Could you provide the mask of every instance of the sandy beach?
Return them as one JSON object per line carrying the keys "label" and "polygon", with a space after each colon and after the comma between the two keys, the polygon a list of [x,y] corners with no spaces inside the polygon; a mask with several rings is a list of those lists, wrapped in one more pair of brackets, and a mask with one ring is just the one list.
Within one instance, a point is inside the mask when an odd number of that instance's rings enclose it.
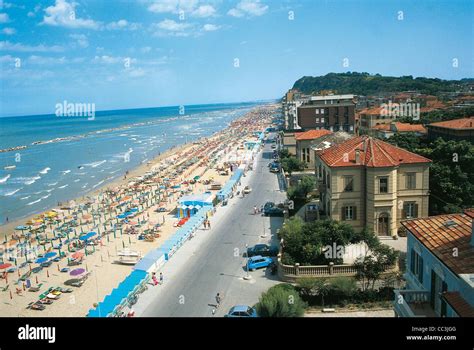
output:
{"label": "sandy beach", "polygon": [[[230,167],[240,163],[244,151],[244,142],[257,140],[258,133],[270,125],[272,114],[276,106],[270,105],[256,108],[233,122],[229,127],[206,138],[170,149],[149,162],[129,171],[126,177],[120,177],[84,197],[71,201],[40,215],[36,215],[3,225],[0,229],[2,241],[3,262],[12,266],[0,270],[0,316],[39,316],[43,317],[74,316],[82,317],[116,287],[132,270],[133,265],[116,264],[117,252],[125,248],[138,252],[143,256],[151,250],[158,247],[177,230],[176,206],[180,197],[184,195],[202,193],[208,190],[211,183],[225,184],[232,174]],[[79,277],[85,279],[81,287],[72,287],[70,292],[58,293],[54,296],[45,292],[52,287],[70,288],[63,283],[74,278],[69,272],[74,269],[86,270]],[[57,260],[50,259],[51,264],[40,269],[36,259],[51,253]],[[135,216],[126,220],[118,219],[118,215],[132,208],[137,211]],[[88,232],[96,232],[95,236],[84,247],[79,237]],[[35,310],[26,307],[43,299],[44,310]],[[24,232],[14,228],[21,225],[29,226]],[[75,261],[76,265],[68,266],[68,261]],[[72,258],[87,252],[87,254],[77,259]],[[67,272],[60,271],[69,268]]]}

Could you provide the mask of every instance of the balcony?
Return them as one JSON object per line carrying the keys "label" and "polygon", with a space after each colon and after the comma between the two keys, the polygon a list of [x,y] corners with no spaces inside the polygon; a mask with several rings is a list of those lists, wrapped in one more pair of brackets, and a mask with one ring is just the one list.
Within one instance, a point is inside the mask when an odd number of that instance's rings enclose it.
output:
{"label": "balcony", "polygon": [[400,317],[436,317],[438,316],[432,308],[430,304],[430,292],[426,291],[414,290],[394,290],[395,296],[394,307],[396,314]]}

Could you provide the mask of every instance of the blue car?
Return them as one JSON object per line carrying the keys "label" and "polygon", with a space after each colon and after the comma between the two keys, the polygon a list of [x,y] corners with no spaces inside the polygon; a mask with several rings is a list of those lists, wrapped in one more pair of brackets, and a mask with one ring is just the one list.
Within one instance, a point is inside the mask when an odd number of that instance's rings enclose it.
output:
{"label": "blue car", "polygon": [[256,310],[254,308],[244,305],[237,305],[233,307],[229,310],[229,312],[223,317],[258,317]]}
{"label": "blue car", "polygon": [[273,260],[269,257],[264,257],[260,255],[256,255],[248,259],[247,266],[248,271],[252,271],[259,268],[265,268],[272,264]]}

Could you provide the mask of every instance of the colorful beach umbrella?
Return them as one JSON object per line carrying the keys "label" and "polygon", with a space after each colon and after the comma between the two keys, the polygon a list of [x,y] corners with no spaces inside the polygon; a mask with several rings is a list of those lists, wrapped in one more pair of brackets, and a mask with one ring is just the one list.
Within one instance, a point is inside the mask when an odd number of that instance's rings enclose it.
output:
{"label": "colorful beach umbrella", "polygon": [[12,264],[8,263],[3,263],[5,264],[0,264],[0,270],[3,270],[8,268],[12,266]]}
{"label": "colorful beach umbrella", "polygon": [[44,257],[42,258],[40,258],[35,261],[35,263],[40,264],[41,264],[48,261],[48,258]]}
{"label": "colorful beach umbrella", "polygon": [[82,252],[74,252],[76,253],[72,254],[72,258],[75,259],[79,259],[83,257],[84,255],[84,253]]}
{"label": "colorful beach umbrella", "polygon": [[58,254],[55,252],[50,252],[46,254],[45,255],[44,257],[49,259],[50,258],[54,257]]}
{"label": "colorful beach umbrella", "polygon": [[70,273],[71,276],[78,276],[84,273],[85,273],[86,270],[83,268],[79,268],[72,270]]}

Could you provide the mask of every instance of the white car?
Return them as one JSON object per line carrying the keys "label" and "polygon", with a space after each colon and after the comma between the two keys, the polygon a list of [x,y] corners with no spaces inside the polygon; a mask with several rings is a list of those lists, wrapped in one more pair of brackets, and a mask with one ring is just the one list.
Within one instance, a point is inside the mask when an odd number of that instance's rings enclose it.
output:
{"label": "white car", "polygon": [[249,194],[252,190],[249,186],[245,186],[243,190],[243,191],[245,194]]}

